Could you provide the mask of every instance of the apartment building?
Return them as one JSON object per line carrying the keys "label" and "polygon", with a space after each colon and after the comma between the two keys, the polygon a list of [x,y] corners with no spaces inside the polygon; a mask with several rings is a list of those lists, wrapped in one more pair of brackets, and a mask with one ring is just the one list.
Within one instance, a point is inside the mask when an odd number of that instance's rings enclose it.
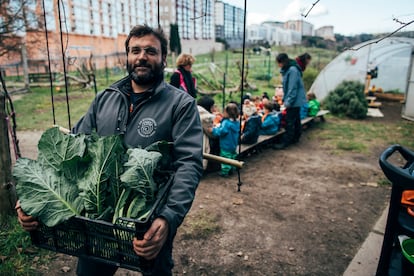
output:
{"label": "apartment building", "polygon": [[323,26],[315,30],[315,36],[318,36],[323,38],[327,40],[335,41],[334,28],[334,26]]}
{"label": "apartment building", "polygon": [[[93,54],[97,68],[120,66],[124,66],[124,42],[130,29],[137,24],[145,24],[156,27],[160,24],[168,38],[170,31],[170,24],[177,24],[183,52],[195,54],[206,53],[218,48],[215,42],[215,0],[121,0],[117,1],[109,0],[63,0],[59,1],[45,0],[46,25],[48,32],[49,47],[52,60],[52,70],[60,70],[59,59],[61,59],[61,32],[63,36],[63,43],[66,56],[72,57],[87,57]],[[22,30],[19,34],[27,47],[29,66],[36,64],[36,70],[30,68],[30,71],[44,71],[44,65],[38,66],[47,60],[46,42],[44,29],[43,10],[42,1],[32,0],[26,8],[27,16],[34,18],[30,33]],[[1,64],[21,63],[21,54],[15,53],[5,57],[0,57]],[[233,34],[243,30],[239,29]],[[30,43],[36,40],[36,44]]]}
{"label": "apartment building", "polygon": [[274,22],[268,21],[261,24],[248,25],[247,30],[247,42],[252,45],[260,43],[267,42],[271,45],[284,46],[299,44],[301,43],[301,33],[295,30],[284,29],[284,22]]}
{"label": "apartment building", "polygon": [[283,26],[287,29],[296,31],[301,33],[302,36],[313,36],[314,31],[314,27],[313,24],[303,20],[289,20],[285,22],[285,26]]}
{"label": "apartment building", "polygon": [[215,1],[215,36],[220,39],[226,41],[229,46],[233,48],[241,47],[243,42],[244,24],[244,11],[243,9],[226,3],[222,1]]}

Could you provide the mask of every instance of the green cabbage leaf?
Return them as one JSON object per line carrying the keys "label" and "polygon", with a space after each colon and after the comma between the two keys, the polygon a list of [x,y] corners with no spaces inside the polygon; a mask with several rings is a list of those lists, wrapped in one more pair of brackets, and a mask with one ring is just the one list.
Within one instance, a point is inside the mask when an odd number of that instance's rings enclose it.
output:
{"label": "green cabbage leaf", "polygon": [[79,192],[77,186],[70,183],[55,170],[49,167],[42,166],[40,162],[24,158],[19,158],[15,163],[13,174],[17,181],[16,190],[20,200],[22,209],[28,214],[37,218],[45,224],[50,227],[54,226],[76,215],[80,215],[83,208],[83,199],[77,195]]}

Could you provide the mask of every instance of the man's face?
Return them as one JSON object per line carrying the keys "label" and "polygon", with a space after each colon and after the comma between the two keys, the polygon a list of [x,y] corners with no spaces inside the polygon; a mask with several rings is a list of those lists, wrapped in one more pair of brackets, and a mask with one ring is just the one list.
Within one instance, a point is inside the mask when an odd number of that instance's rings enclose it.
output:
{"label": "man's face", "polygon": [[159,40],[153,35],[147,35],[142,37],[131,37],[129,44],[129,50],[127,54],[127,69],[132,80],[138,85],[146,85],[154,83],[163,72],[164,68],[164,62],[161,51],[161,45]]}

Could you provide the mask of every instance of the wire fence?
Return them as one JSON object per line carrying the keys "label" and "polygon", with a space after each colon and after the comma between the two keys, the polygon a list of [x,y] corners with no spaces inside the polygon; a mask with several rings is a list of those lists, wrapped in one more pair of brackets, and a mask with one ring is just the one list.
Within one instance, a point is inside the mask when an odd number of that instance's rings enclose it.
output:
{"label": "wire fence", "polygon": [[[70,73],[76,75],[79,70],[91,70],[91,64],[93,68],[97,78],[104,78],[109,79],[111,76],[120,74],[126,70],[126,56],[124,52],[113,53],[113,54],[88,57],[82,56],[84,57],[68,56],[66,57],[67,69]],[[48,63],[47,59],[30,59],[27,61],[27,65],[29,76],[29,82],[39,82],[48,81],[49,74]],[[22,62],[16,63],[4,64],[0,65],[0,73],[9,81],[19,82],[24,80],[24,66]],[[51,59],[51,64],[52,78],[55,80],[59,75],[63,75],[63,67],[61,59]]]}

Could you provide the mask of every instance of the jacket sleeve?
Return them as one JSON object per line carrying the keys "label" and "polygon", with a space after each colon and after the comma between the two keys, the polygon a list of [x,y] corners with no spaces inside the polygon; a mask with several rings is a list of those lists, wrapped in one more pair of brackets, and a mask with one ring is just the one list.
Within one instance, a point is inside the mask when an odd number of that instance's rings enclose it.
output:
{"label": "jacket sleeve", "polygon": [[177,229],[181,224],[185,216],[190,209],[194,198],[196,189],[203,171],[202,164],[202,148],[203,134],[198,111],[194,99],[189,100],[184,99],[186,103],[182,104],[182,101],[173,116],[172,136],[174,145],[173,154],[173,164],[175,171],[175,176],[171,188],[167,197],[167,202],[160,211],[159,216],[165,218],[169,225],[169,238],[172,240],[176,233]]}
{"label": "jacket sleeve", "polygon": [[285,91],[284,92],[286,95],[284,100],[284,104],[287,108],[291,107],[294,103],[296,99],[298,92],[298,81],[301,77],[299,71],[294,69],[290,69],[286,76],[287,78],[287,86]]}
{"label": "jacket sleeve", "polygon": [[180,77],[178,73],[174,72],[171,77],[170,82],[171,85],[177,88],[180,88]]}
{"label": "jacket sleeve", "polygon": [[274,114],[273,116],[273,114],[269,114],[262,123],[261,126],[262,129],[265,129],[269,128],[275,124]]}
{"label": "jacket sleeve", "polygon": [[228,134],[228,128],[226,126],[226,120],[222,120],[222,121],[219,127],[217,127],[213,128],[212,135],[216,137],[220,137],[224,136]]}
{"label": "jacket sleeve", "polygon": [[80,119],[72,129],[71,132],[75,134],[80,133],[88,134],[92,133],[92,130],[96,130],[96,114],[97,98],[96,96],[85,115]]}

